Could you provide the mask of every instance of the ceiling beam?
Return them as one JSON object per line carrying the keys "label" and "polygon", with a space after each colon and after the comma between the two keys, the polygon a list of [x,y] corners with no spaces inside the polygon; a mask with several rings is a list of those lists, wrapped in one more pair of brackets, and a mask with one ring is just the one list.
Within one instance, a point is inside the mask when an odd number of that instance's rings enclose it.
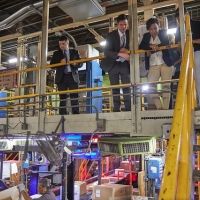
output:
{"label": "ceiling beam", "polygon": [[[71,28],[82,26],[84,24],[88,24],[97,22],[107,20],[111,18],[116,17],[121,14],[128,14],[128,10],[123,10],[125,11],[121,11],[109,14],[102,16],[89,19],[78,22],[76,22],[60,26],[48,29],[48,33],[52,33],[58,31]],[[174,5],[179,2],[177,1],[179,0],[168,0],[170,1],[166,1],[153,4],[145,6],[142,6],[137,8],[137,13],[142,12],[145,10],[154,9],[169,6]],[[21,40],[38,36],[39,36],[43,33],[40,31],[37,32],[25,35],[18,35],[18,36],[15,34],[2,37],[0,37],[0,41],[10,40],[9,39],[11,38],[13,39],[18,37],[19,40]],[[183,2],[190,2],[195,0],[186,0]],[[10,38],[8,39],[6,38]]]}
{"label": "ceiling beam", "polygon": [[3,51],[1,51],[1,53],[7,56],[11,57],[12,55],[9,54]]}
{"label": "ceiling beam", "polygon": [[0,42],[6,41],[9,40],[16,39],[21,36],[23,35],[19,33],[15,33],[15,34],[8,35],[0,37]]}

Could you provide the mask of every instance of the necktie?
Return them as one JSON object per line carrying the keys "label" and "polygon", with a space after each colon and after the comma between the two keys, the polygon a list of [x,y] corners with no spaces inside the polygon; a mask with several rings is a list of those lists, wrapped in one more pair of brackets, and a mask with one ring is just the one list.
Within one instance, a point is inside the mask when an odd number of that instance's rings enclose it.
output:
{"label": "necktie", "polygon": [[[64,73],[66,74],[70,72],[71,72],[71,70],[70,65],[66,65],[65,68]],[[64,50],[64,58],[66,58],[66,62],[69,62],[68,55],[68,54],[67,50]]]}
{"label": "necktie", "polygon": [[[123,48],[125,47],[125,35],[124,33],[121,37],[121,43],[120,47]],[[119,60],[122,62],[126,61],[125,60],[124,58],[120,57],[119,56]]]}
{"label": "necktie", "polygon": [[125,47],[125,35],[124,33],[121,37],[121,48]]}

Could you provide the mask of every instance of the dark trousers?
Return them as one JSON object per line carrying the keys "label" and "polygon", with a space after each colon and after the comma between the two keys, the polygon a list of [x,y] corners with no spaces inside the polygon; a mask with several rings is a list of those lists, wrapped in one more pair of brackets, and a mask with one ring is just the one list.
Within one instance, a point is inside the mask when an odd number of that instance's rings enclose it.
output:
{"label": "dark trousers", "polygon": [[[116,61],[114,66],[113,67],[108,73],[111,85],[118,85],[119,83],[119,79],[121,76],[121,80],[122,84],[125,84],[130,83],[130,65],[128,61],[123,62],[118,62]],[[123,88],[123,97],[126,111],[130,111],[131,109],[131,97],[129,93],[130,93],[130,89],[128,86],[127,88]],[[113,112],[119,112],[121,103],[120,102],[120,89],[113,89],[112,91],[113,95],[117,95],[118,96],[113,96],[113,101],[114,105]],[[124,95],[127,94],[129,95]]]}
{"label": "dark trousers", "polygon": [[[64,74],[62,80],[59,84],[57,84],[59,92],[60,91],[67,90],[67,89],[71,90],[78,89],[79,87],[78,83],[75,83],[73,78],[72,73],[68,73],[70,74]],[[75,106],[79,104],[78,101],[78,93],[70,93],[71,106]],[[60,107],[66,106],[66,100],[63,99],[67,99],[68,95],[66,94],[60,94]],[[59,108],[59,114],[61,115],[65,115],[67,114],[66,107],[64,108]],[[72,114],[79,114],[79,107],[72,107]],[[72,100],[75,98],[76,98],[76,100]],[[64,101],[61,101],[62,100]]]}

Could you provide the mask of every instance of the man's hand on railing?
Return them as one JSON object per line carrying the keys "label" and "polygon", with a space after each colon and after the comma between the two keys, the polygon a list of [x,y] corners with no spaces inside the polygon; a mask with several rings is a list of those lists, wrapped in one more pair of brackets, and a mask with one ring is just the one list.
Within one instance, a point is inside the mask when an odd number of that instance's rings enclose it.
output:
{"label": "man's hand on railing", "polygon": [[125,48],[121,48],[119,52],[120,53],[127,53],[129,50]]}
{"label": "man's hand on railing", "polygon": [[123,58],[128,61],[130,60],[130,55],[126,53],[118,53],[118,56]]}
{"label": "man's hand on railing", "polygon": [[150,49],[151,47],[153,51],[157,51],[158,50],[158,46],[155,44],[150,44]]}
{"label": "man's hand on railing", "polygon": [[151,53],[150,51],[146,53],[146,54],[148,58],[151,54]]}
{"label": "man's hand on railing", "polygon": [[61,59],[61,63],[66,63],[66,58],[62,58],[64,59]]}

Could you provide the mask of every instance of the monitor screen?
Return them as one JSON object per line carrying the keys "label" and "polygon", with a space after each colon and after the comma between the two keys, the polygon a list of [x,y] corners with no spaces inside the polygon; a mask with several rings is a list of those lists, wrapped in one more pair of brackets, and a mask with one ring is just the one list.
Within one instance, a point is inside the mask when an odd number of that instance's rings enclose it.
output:
{"label": "monitor screen", "polygon": [[86,70],[86,63],[83,63],[82,67],[77,69],[79,70],[77,71],[82,71]]}

